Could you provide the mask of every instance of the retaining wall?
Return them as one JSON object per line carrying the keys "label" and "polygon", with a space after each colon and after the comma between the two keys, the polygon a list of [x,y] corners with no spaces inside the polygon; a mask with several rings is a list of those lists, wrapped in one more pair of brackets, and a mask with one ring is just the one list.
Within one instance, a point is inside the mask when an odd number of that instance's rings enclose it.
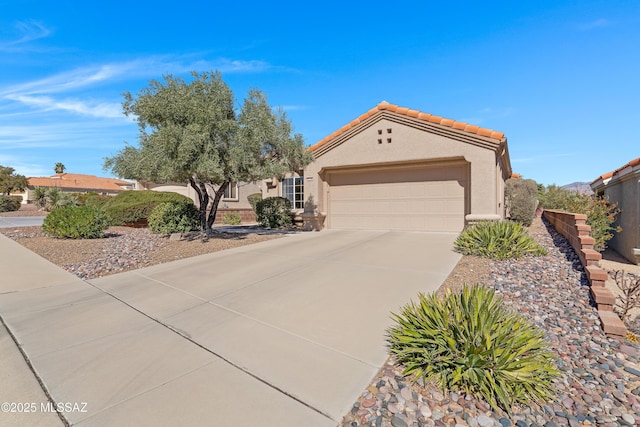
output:
{"label": "retaining wall", "polygon": [[250,208],[219,208],[216,213],[214,224],[223,224],[223,219],[227,213],[235,213],[239,215],[241,220],[241,223],[245,224],[254,223],[256,222],[256,217],[254,211]]}
{"label": "retaining wall", "polygon": [[620,336],[625,336],[628,331],[621,320],[613,311],[616,299],[615,295],[604,285],[609,274],[600,267],[601,254],[593,249],[595,240],[590,234],[591,227],[586,224],[587,216],[583,214],[577,214],[551,210],[545,210],[543,214],[559,233],[565,237],[578,255],[583,266],[590,285],[590,291],[597,308],[604,332],[611,335]]}

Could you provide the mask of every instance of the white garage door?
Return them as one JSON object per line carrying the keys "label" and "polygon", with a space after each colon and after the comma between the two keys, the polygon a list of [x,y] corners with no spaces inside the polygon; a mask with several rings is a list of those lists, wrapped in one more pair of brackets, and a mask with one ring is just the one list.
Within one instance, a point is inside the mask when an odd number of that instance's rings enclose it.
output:
{"label": "white garage door", "polygon": [[382,168],[358,169],[331,172],[328,178],[329,188],[329,213],[328,224],[331,229],[402,230],[459,232],[464,228],[465,205],[465,188],[467,184],[467,166],[462,164],[432,166],[401,166]]}

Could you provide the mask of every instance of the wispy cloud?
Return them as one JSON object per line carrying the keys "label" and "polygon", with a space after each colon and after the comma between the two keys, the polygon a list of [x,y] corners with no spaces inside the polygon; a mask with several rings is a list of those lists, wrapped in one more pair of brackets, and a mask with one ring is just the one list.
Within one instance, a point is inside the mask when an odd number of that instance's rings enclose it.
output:
{"label": "wispy cloud", "polygon": [[[123,82],[139,79],[159,78],[163,74],[184,74],[190,71],[218,70],[223,73],[260,73],[276,68],[266,62],[258,60],[238,60],[223,58],[212,60],[194,60],[193,55],[175,56],[163,55],[138,58],[130,61],[116,62],[78,68],[62,72],[42,78],[5,87],[0,87],[0,99],[16,102],[29,108],[44,111],[60,110],[93,117],[126,119],[121,111],[120,100],[121,89],[113,92],[112,99],[94,101],[99,86],[114,85],[124,86]],[[93,93],[90,100],[86,100],[88,93]]]}
{"label": "wispy cloud", "polygon": [[22,103],[29,106],[35,106],[45,111],[58,110],[63,110],[89,116],[107,118],[122,118],[123,115],[120,103],[99,102],[92,105],[83,101],[71,99],[56,100],[50,97],[44,96],[9,95],[6,99],[11,99]]}
{"label": "wispy cloud", "polygon": [[607,27],[613,24],[612,23],[612,22],[608,20],[603,18],[600,18],[593,21],[579,24],[577,26],[579,30],[583,31],[587,31],[599,28]]}
{"label": "wispy cloud", "polygon": [[51,168],[47,170],[46,168],[39,164],[29,162],[25,162],[21,156],[7,155],[0,153],[0,165],[10,165],[14,168],[16,173],[27,176],[27,177],[38,176],[50,175],[53,169]]}
{"label": "wispy cloud", "polygon": [[18,34],[16,39],[7,41],[0,41],[0,51],[15,51],[24,48],[24,45],[35,40],[48,37],[53,32],[46,27],[41,22],[30,20],[28,21],[18,21],[15,25]]}

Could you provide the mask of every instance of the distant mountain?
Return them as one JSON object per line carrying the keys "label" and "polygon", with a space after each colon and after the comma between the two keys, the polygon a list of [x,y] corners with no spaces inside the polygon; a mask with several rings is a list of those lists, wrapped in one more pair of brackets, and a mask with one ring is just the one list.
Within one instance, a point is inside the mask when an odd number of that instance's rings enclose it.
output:
{"label": "distant mountain", "polygon": [[571,191],[575,191],[579,193],[591,195],[593,192],[591,188],[589,183],[585,182],[575,182],[573,183],[561,186],[562,189],[570,190]]}

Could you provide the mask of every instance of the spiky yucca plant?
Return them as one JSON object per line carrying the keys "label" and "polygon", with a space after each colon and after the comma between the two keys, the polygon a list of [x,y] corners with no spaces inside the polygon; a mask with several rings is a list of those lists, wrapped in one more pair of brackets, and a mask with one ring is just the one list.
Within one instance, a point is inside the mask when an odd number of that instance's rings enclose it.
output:
{"label": "spiky yucca plant", "polygon": [[431,380],[444,389],[463,391],[471,395],[484,398],[492,407],[510,412],[513,404],[543,403],[553,395],[552,381],[559,373],[542,331],[522,316],[504,308],[502,300],[492,291],[477,285],[472,287],[466,285],[460,293],[448,292],[445,298],[440,301],[435,294],[428,295],[420,294],[418,303],[412,302],[402,308],[400,314],[392,314],[396,324],[387,330],[387,340],[391,353],[404,367],[404,373],[417,379],[421,377],[426,381]]}
{"label": "spiky yucca plant", "polygon": [[547,254],[546,250],[534,241],[521,224],[509,221],[491,222],[487,221],[478,223],[471,227],[464,230],[458,237],[454,243],[454,249],[459,252],[465,255],[473,255],[495,259],[505,259],[518,258],[528,254],[538,256]]}

